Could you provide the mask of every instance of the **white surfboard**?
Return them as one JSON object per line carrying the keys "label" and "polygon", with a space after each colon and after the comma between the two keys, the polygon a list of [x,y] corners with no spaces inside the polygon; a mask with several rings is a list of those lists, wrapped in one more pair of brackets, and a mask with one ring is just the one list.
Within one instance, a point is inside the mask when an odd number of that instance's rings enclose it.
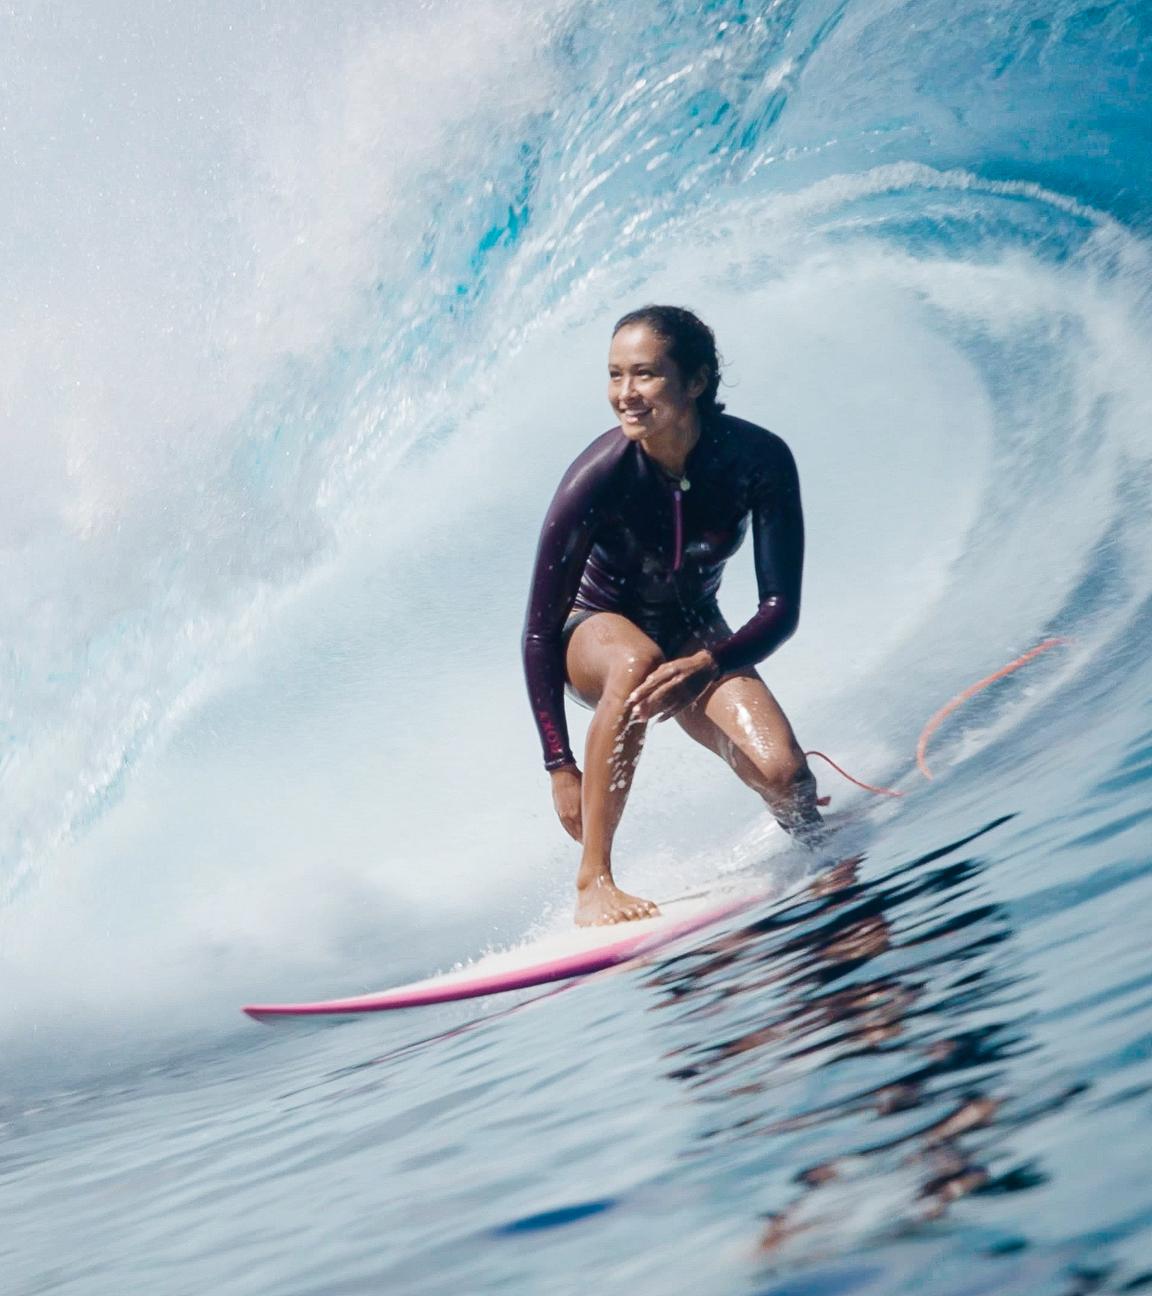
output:
{"label": "white surfboard", "polygon": [[698,892],[661,903],[658,917],[609,926],[575,928],[533,940],[507,950],[484,955],[466,966],[422,980],[364,995],[312,1002],[246,1005],[242,1010],[256,1021],[269,1022],[286,1018],[350,1015],[418,1007],[489,995],[583,977],[651,953],[756,905],[769,895],[763,888]]}

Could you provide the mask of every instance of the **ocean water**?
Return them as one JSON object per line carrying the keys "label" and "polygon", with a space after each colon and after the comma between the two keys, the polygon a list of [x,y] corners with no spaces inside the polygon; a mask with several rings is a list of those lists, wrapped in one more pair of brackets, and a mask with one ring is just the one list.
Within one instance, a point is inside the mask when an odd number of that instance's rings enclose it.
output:
{"label": "ocean water", "polygon": [[[0,410],[0,1292],[8,1294],[695,1293],[1076,1296],[1152,1289],[1152,863],[1152,177],[1152,10],[1143,1],[709,0],[147,5],[61,2],[6,6],[3,29]],[[653,733],[617,845],[621,882],[655,897],[733,877],[779,883],[779,896],[644,963],[569,988],[325,1026],[257,1027],[240,1003],[366,992],[565,924],[577,858],[553,817],[519,674],[518,635],[536,532],[551,489],[573,455],[612,421],[603,396],[607,331],[621,311],[651,299],[692,304],[718,331],[730,409],[784,434],[800,462],[810,540],[802,629],[764,670],[804,741],[905,798],[873,799],[817,768],[841,825],[835,866],[797,855],[725,769],[670,728]],[[928,782],[913,764],[921,727],[946,700],[1052,635],[1067,641],[971,699],[932,738]],[[753,607],[751,557],[737,555],[722,593],[730,620]]]}

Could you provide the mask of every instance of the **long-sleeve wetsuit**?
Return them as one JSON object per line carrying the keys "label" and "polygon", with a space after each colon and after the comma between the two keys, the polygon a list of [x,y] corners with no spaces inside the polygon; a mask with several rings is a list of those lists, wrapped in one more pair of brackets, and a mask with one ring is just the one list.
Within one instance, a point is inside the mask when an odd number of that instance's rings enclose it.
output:
{"label": "long-sleeve wetsuit", "polygon": [[[573,762],[564,708],[564,624],[572,609],[617,612],[631,619],[669,654],[696,633],[705,640],[723,674],[762,661],[792,634],[798,624],[804,547],[804,529],[797,473],[791,452],[778,435],[727,414],[707,418],[681,478],[674,478],[616,427],[599,437],[570,465],[545,517],[538,548],[523,638],[524,664],[529,696],[549,771]],[[715,600],[725,563],[742,542],[752,519],[759,608],[746,625],[716,641],[704,631],[719,620]]]}

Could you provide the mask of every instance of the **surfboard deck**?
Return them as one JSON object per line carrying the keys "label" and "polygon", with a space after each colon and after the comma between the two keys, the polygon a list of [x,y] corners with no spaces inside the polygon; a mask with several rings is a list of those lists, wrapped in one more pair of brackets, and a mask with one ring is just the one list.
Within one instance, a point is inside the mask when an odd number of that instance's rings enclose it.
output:
{"label": "surfboard deck", "polygon": [[699,892],[662,902],[659,917],[606,927],[572,928],[507,950],[485,955],[464,967],[410,983],[363,995],[313,1002],[245,1005],[242,1010],[255,1021],[268,1022],[289,1018],[350,1015],[421,1007],[497,994],[584,977],[649,954],[751,907],[768,896],[763,889],[732,894],[721,892]]}

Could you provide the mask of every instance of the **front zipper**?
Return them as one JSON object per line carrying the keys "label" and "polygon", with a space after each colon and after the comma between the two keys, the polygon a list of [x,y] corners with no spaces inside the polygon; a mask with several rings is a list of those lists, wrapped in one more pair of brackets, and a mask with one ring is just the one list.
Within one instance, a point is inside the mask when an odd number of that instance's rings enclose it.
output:
{"label": "front zipper", "polygon": [[672,569],[674,573],[679,571],[682,563],[683,552],[683,528],[682,505],[682,490],[676,486],[673,490],[674,514],[674,560]]}

